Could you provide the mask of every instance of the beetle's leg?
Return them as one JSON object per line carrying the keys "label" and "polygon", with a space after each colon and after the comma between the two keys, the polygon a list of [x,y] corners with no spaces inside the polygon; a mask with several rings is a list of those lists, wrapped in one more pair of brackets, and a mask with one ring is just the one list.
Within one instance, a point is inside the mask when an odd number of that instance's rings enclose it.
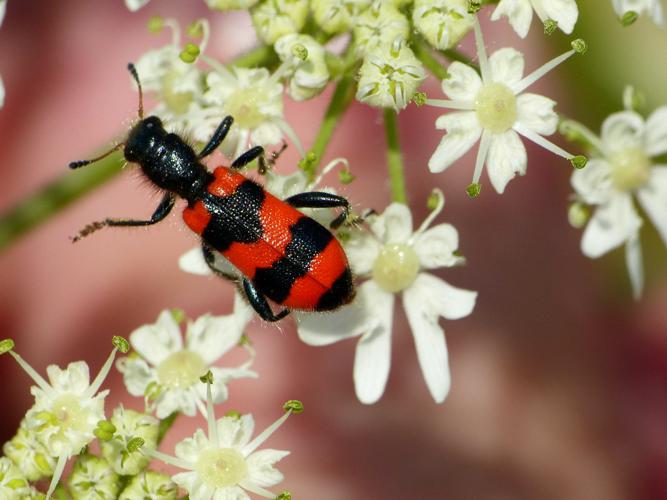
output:
{"label": "beetle's leg", "polygon": [[215,256],[214,251],[211,246],[204,242],[202,244],[202,252],[206,263],[213,273],[222,278],[232,281],[237,282],[238,280],[238,276],[228,273],[216,267],[215,262]]}
{"label": "beetle's leg", "polygon": [[267,160],[264,156],[260,156],[258,160],[259,165],[258,167],[258,171],[260,175],[265,175],[269,169],[273,168],[278,159],[281,155],[287,148],[287,143],[283,141],[282,145],[280,149],[272,152],[270,158]]}
{"label": "beetle's leg", "polygon": [[198,158],[203,158],[207,156],[213,152],[224,140],[233,122],[233,116],[226,116],[222,121],[211,137],[209,141],[199,154]]}
{"label": "beetle's leg", "polygon": [[239,169],[251,162],[258,157],[262,158],[264,155],[264,148],[261,146],[255,146],[245,152],[235,159],[230,168]]}
{"label": "beetle's leg", "polygon": [[88,224],[75,236],[72,239],[73,243],[102,228],[109,226],[146,226],[155,224],[163,220],[169,214],[175,203],[176,198],[174,194],[170,193],[166,193],[157,207],[149,220],[119,219],[106,219]]}
{"label": "beetle's leg", "polygon": [[348,218],[350,210],[350,204],[344,197],[326,192],[307,192],[294,195],[284,200],[287,203],[296,208],[335,208],[339,207],[343,208],[342,212],[330,223],[330,229],[336,229]]}
{"label": "beetle's leg", "polygon": [[278,321],[286,316],[290,313],[290,309],[284,309],[277,314],[274,314],[265,297],[259,292],[256,289],[248,278],[244,277],[242,282],[244,291],[247,299],[251,305],[263,320],[270,322],[274,322]]}

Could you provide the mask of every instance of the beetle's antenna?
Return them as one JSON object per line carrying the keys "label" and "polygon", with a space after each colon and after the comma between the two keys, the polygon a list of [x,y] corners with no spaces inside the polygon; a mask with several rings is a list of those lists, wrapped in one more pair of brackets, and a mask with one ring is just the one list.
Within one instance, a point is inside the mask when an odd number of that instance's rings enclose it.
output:
{"label": "beetle's antenna", "polygon": [[106,152],[94,158],[86,160],[82,160],[76,161],[69,163],[69,169],[76,169],[98,161],[104,158],[114,152],[123,147],[125,143],[123,142],[116,145],[112,148]]}
{"label": "beetle's antenna", "polygon": [[129,62],[127,67],[137,84],[139,92],[139,102],[138,115],[141,120],[144,116],[143,99],[143,93],[142,88],[136,68],[133,63]]}

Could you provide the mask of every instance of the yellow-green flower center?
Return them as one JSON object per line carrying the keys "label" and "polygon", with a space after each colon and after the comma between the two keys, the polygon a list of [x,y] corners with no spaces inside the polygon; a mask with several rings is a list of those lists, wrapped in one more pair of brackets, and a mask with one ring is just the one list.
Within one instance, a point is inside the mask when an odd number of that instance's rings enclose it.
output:
{"label": "yellow-green flower center", "polygon": [[225,109],[226,113],[234,117],[236,124],[243,129],[254,129],[266,121],[266,117],[259,108],[264,105],[266,97],[264,88],[256,86],[246,88],[239,88],[228,97],[225,103]]}
{"label": "yellow-green flower center", "polygon": [[170,111],[177,115],[184,114],[188,111],[190,104],[193,100],[194,95],[192,91],[180,92],[174,90],[174,85],[182,76],[179,72],[172,70],[166,74],[162,80],[162,99]]}
{"label": "yellow-green flower center", "polygon": [[205,373],[208,367],[202,358],[198,353],[188,350],[182,350],[172,354],[160,363],[157,369],[157,378],[161,385],[172,388],[186,388],[198,382],[200,377]]}
{"label": "yellow-green flower center", "polygon": [[206,484],[214,488],[223,488],[236,485],[247,476],[247,467],[245,459],[239,452],[231,448],[212,448],[204,451],[200,454],[195,467],[198,475]]}
{"label": "yellow-green flower center", "polygon": [[494,82],[484,84],[475,97],[475,109],[478,120],[482,127],[487,130],[494,133],[503,133],[510,129],[516,121],[517,117],[517,112],[516,97],[510,88],[506,84]]}
{"label": "yellow-green flower center", "polygon": [[619,191],[633,191],[643,186],[649,180],[650,174],[651,163],[650,159],[641,148],[636,147],[632,147],[621,150],[615,153],[610,156],[611,170],[611,178],[614,185]]}
{"label": "yellow-green flower center", "polygon": [[67,431],[86,432],[90,431],[90,426],[87,421],[90,411],[81,407],[80,401],[80,397],[70,394],[63,394],[55,399],[52,404],[47,423],[59,427],[59,434],[64,435]]}
{"label": "yellow-green flower center", "polygon": [[419,259],[415,251],[409,246],[405,244],[387,244],[380,251],[372,267],[372,277],[381,288],[388,292],[395,293],[403,290],[409,287],[415,280],[419,271],[420,265]]}

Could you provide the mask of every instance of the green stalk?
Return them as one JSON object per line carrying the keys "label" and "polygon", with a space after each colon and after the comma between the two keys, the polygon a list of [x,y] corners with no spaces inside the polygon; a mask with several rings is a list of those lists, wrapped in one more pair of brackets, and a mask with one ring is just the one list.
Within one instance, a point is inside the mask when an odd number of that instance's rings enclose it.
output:
{"label": "green stalk", "polygon": [[86,168],[64,174],[41,188],[31,195],[23,199],[0,216],[0,251],[21,236],[39,225],[64,208],[96,187],[104,183],[121,171],[124,160],[120,153],[115,153],[95,163],[94,167]]}
{"label": "green stalk", "polygon": [[384,115],[385,134],[387,143],[387,161],[389,178],[392,196],[392,201],[407,204],[404,170],[398,135],[397,117],[396,112],[388,108],[384,108]]}
{"label": "green stalk", "polygon": [[306,172],[310,180],[314,179],[319,165],[339,121],[352,100],[354,93],[354,78],[348,74],[341,79],[338,83],[319,129],[313,145],[300,164],[301,168]]}
{"label": "green stalk", "polygon": [[[68,171],[19,202],[0,215],[0,250],[4,249],[20,237],[41,224],[70,204],[87,194],[119,173],[124,162],[121,154],[115,153],[91,165],[74,172]],[[276,54],[270,46],[261,46],[238,57],[231,64],[242,67],[266,66],[278,61]],[[67,170],[63,164],[62,170]]]}

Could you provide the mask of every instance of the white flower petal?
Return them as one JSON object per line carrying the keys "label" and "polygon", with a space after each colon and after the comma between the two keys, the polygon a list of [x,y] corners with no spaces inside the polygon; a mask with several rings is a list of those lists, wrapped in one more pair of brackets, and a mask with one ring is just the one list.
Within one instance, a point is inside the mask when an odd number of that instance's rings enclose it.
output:
{"label": "white flower petal", "polygon": [[152,370],[149,367],[145,360],[138,358],[121,358],[117,363],[117,367],[123,375],[125,385],[129,393],[134,396],[143,396],[147,386],[154,378]]}
{"label": "white flower petal", "polygon": [[590,160],[583,169],[574,169],[571,179],[571,184],[579,196],[588,204],[605,204],[611,197],[617,195],[611,177],[611,166],[607,160],[594,158]]}
{"label": "white flower petal", "polygon": [[412,246],[419,258],[421,267],[427,269],[437,268],[445,266],[450,267],[462,262],[462,258],[453,254],[458,248],[459,241],[457,229],[450,224],[439,224],[418,235],[415,240]]}
{"label": "white flower petal", "polygon": [[634,300],[639,300],[641,297],[644,285],[644,279],[643,262],[640,242],[638,234],[636,234],[626,241],[625,250],[626,264],[632,288]]}
{"label": "white flower petal", "polygon": [[474,102],[475,97],[482,85],[482,81],[478,73],[468,65],[458,62],[454,62],[446,69],[450,77],[442,80],[442,89],[445,94],[453,100]]}
{"label": "white flower petal", "polygon": [[497,193],[502,194],[508,182],[517,174],[524,175],[527,167],[527,154],[525,148],[518,135],[514,130],[510,130],[504,133],[493,135],[487,159],[487,171],[492,184]]}
{"label": "white flower petal", "polygon": [[56,365],[48,365],[46,371],[51,387],[56,391],[67,392],[77,394],[82,394],[87,390],[90,385],[90,377],[88,365],[84,361],[70,362],[65,370]]}
{"label": "white flower petal", "polygon": [[171,354],[182,349],[183,345],[179,326],[174,319],[170,311],[166,310],[161,312],[155,324],[147,325],[143,325],[130,334],[130,341],[135,350],[145,359],[150,363],[156,366]]}
{"label": "white flower petal", "polygon": [[132,11],[136,11],[143,7],[144,6],[150,1],[148,0],[125,0],[126,5],[129,10]]}
{"label": "white flower petal", "polygon": [[637,113],[630,111],[624,111],[610,115],[603,123],[601,131],[601,139],[605,148],[605,154],[608,155],[614,152],[633,147],[642,147],[642,136],[645,126],[642,117]]}
{"label": "white flower petal", "polygon": [[626,193],[619,193],[604,204],[599,206],[584,231],[581,244],[582,252],[590,258],[596,258],[619,246],[637,233],[641,226],[642,222],[633,205],[631,195]]}
{"label": "white flower petal", "polygon": [[187,348],[198,353],[207,364],[211,364],[221,357],[225,353],[237,345],[248,322],[247,317],[242,310],[239,314],[234,314],[222,316],[217,316],[205,315],[200,317],[188,327],[186,338]]}
{"label": "white flower petal", "polygon": [[374,316],[378,322],[369,330],[364,333],[357,344],[353,372],[356,393],[359,400],[365,404],[375,403],[383,394],[388,378],[391,361],[391,331],[393,320],[394,295],[383,291],[375,282],[370,281],[365,284],[373,300]]}
{"label": "white flower petal", "polygon": [[489,57],[489,61],[491,73],[491,80],[494,82],[502,83],[510,87],[520,82],[523,77],[524,65],[524,58],[522,54],[509,46],[508,48],[502,48],[496,51]]}
{"label": "white flower petal", "polygon": [[449,113],[441,116],[437,119],[435,124],[437,129],[444,129],[448,132],[441,140],[438,146],[429,161],[428,165],[431,172],[438,173],[446,169],[462,156],[469,151],[472,147],[480,138],[482,130],[474,111]]}
{"label": "white flower petal", "polygon": [[571,34],[578,19],[578,8],[575,0],[532,0],[535,2],[541,4],[541,9],[548,18],[558,22],[558,28],[567,34]]}
{"label": "white flower petal", "polygon": [[443,330],[438,323],[439,316],[456,319],[469,315],[475,304],[477,293],[472,291],[465,290],[454,287],[436,277],[426,273],[422,273],[417,278],[412,286],[404,292],[403,297],[404,308],[414,337],[418,357],[424,378],[434,400],[438,403],[443,402],[450,388],[450,377],[447,352]]}
{"label": "white flower petal", "polygon": [[654,166],[651,170],[651,174],[647,184],[637,191],[637,196],[643,208],[661,236],[663,241],[667,246],[667,166]]}
{"label": "white flower petal", "polygon": [[279,461],[290,453],[289,451],[270,449],[263,449],[251,454],[246,458],[246,462],[248,469],[248,479],[261,487],[269,487],[281,482],[284,477],[282,473],[274,467],[274,464]]}
{"label": "white flower petal", "polygon": [[353,231],[351,238],[344,245],[346,254],[353,272],[358,275],[365,275],[371,272],[374,263],[380,250],[380,245],[376,238],[371,233],[359,231]]}
{"label": "white flower petal", "polygon": [[667,152],[667,106],[662,106],[652,113],[647,120],[645,134],[645,151],[648,156],[656,156],[661,155]]}
{"label": "white flower petal", "polygon": [[546,97],[540,95],[529,93],[525,93],[517,96],[517,121],[526,127],[541,135],[550,135],[555,132],[558,124],[558,115],[552,110],[556,102]]}
{"label": "white flower petal", "polygon": [[413,232],[412,215],[409,208],[405,204],[394,202],[387,207],[383,213],[373,218],[369,221],[369,225],[379,240],[385,243],[403,243],[407,242]]}
{"label": "white flower petal", "polygon": [[330,313],[310,313],[295,311],[293,312],[297,325],[297,331],[300,339],[309,345],[320,346],[331,344],[347,338],[360,335],[373,328],[378,321],[376,316],[374,292],[376,288],[372,281],[367,281],[358,288],[356,296],[352,303]]}
{"label": "white flower petal", "polygon": [[212,273],[204,258],[201,247],[198,246],[193,248],[182,255],[180,257],[178,261],[178,265],[180,269],[186,272],[199,275],[211,275]]}
{"label": "white flower petal", "polygon": [[507,17],[510,24],[514,30],[521,38],[525,38],[529,30],[533,14],[533,10],[529,0],[501,0],[490,18],[494,21],[498,20],[502,14]]}

